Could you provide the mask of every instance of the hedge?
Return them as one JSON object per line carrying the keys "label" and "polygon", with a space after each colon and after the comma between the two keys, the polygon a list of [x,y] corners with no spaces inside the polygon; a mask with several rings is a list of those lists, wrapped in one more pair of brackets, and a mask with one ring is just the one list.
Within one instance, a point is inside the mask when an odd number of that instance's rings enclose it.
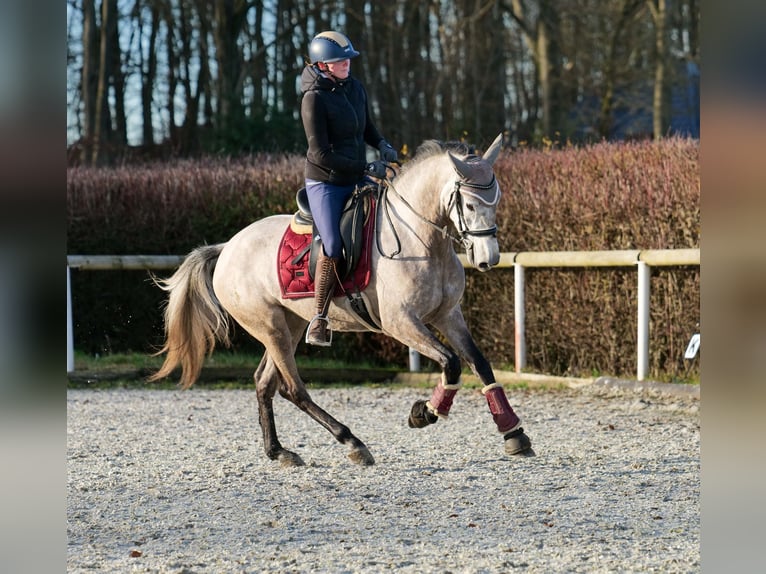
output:
{"label": "hedge", "polygon": [[[656,142],[605,143],[579,148],[503,151],[494,168],[503,192],[497,217],[500,251],[551,251],[694,248],[700,245],[699,141],[674,138]],[[223,159],[184,160],[109,168],[72,167],[67,170],[68,254],[184,254],[200,244],[223,242],[252,221],[271,214],[295,211],[294,193],[302,184],[302,156],[273,154]],[[635,373],[637,279],[635,268],[598,268],[590,269],[531,269],[527,271],[527,357],[530,370],[552,374],[629,376]],[[76,348],[91,353],[132,351],[151,352],[161,341],[163,295],[144,271],[72,271]],[[697,367],[684,364],[683,352],[700,319],[700,271],[698,267],[653,268],[651,282],[650,375],[663,379],[698,375]],[[514,359],[513,270],[497,269],[485,275],[468,269],[463,311],[479,345],[496,365],[511,366]],[[332,348],[319,350],[300,345],[299,354],[316,354],[351,361],[362,355],[371,362],[406,364],[407,350],[400,344],[375,334],[344,334],[336,338]],[[235,335],[235,350],[259,351],[259,345],[240,332]]]}

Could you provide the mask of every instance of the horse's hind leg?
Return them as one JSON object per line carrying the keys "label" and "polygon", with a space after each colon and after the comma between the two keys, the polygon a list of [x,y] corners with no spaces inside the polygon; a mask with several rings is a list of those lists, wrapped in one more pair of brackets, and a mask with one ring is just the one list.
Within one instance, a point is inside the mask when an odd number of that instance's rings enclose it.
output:
{"label": "horse's hind leg", "polygon": [[[317,405],[310,396],[298,372],[294,357],[294,353],[305,326],[305,321],[293,316],[286,316],[275,311],[270,318],[263,318],[261,325],[266,325],[269,331],[258,333],[258,339],[263,342],[270,357],[270,364],[264,367],[264,373],[270,375],[265,385],[271,394],[264,392],[264,408],[260,412],[262,425],[267,425],[270,435],[271,444],[279,445],[274,427],[271,399],[277,387],[281,395],[322,425],[341,443],[350,447],[349,457],[353,462],[363,465],[374,465],[374,459],[363,442],[353,435],[349,429]],[[279,446],[277,453],[278,458],[283,455],[300,458]],[[288,317],[295,319],[288,327]]]}
{"label": "horse's hind leg", "polygon": [[375,464],[374,458],[364,443],[351,433],[350,429],[338,421],[314,402],[301,381],[299,385],[285,385],[280,388],[280,394],[292,402],[300,409],[305,412],[329,431],[341,443],[350,446],[349,459],[358,464],[366,466]]}
{"label": "horse's hind leg", "polygon": [[281,383],[281,377],[267,351],[263,357],[254,375],[258,402],[259,422],[262,430],[265,452],[269,459],[278,461],[284,466],[301,466],[305,464],[300,456],[282,447],[277,436],[273,407],[273,398]]}

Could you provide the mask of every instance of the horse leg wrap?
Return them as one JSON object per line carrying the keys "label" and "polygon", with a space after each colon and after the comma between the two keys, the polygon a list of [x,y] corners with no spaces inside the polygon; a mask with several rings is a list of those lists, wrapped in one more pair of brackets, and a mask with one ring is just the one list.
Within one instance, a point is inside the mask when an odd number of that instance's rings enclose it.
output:
{"label": "horse leg wrap", "polygon": [[486,398],[495,423],[500,433],[507,433],[519,427],[520,423],[520,419],[514,412],[509,403],[502,387],[499,383],[493,383],[483,388],[482,391]]}
{"label": "horse leg wrap", "polygon": [[433,390],[431,398],[426,404],[427,408],[434,414],[440,417],[447,418],[455,396],[461,385],[460,382],[453,384],[445,384],[443,378]]}

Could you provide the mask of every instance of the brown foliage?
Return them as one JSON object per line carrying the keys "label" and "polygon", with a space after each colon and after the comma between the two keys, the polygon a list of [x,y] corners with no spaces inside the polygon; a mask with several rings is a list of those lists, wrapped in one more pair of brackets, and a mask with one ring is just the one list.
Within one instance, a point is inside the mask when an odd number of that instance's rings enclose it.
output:
{"label": "brown foliage", "polygon": [[[554,251],[699,248],[700,215],[699,145],[693,140],[671,139],[656,143],[614,143],[552,151],[523,151],[502,156],[495,168],[504,193],[498,212],[500,251]],[[555,374],[587,375],[592,373],[635,374],[637,329],[636,311],[637,277],[635,269],[601,268],[593,269],[527,269],[526,290],[526,318],[528,365],[532,370]],[[672,377],[684,374],[683,352],[700,319],[699,267],[655,268],[651,274],[650,369],[653,376]],[[512,365],[514,357],[513,271],[496,270],[486,276],[469,271],[463,311],[478,340],[493,361]]]}

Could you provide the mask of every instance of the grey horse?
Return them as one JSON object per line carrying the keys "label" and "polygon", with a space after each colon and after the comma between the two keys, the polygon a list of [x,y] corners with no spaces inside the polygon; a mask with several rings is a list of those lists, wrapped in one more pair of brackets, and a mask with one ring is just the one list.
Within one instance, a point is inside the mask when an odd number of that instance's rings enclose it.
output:
{"label": "grey horse", "polygon": [[[501,192],[492,168],[502,146],[500,134],[482,156],[471,154],[459,146],[446,146],[430,140],[419,147],[414,157],[392,178],[379,198],[370,281],[362,294],[369,314],[382,332],[438,363],[442,375],[428,400],[419,400],[412,406],[408,421],[410,428],[421,428],[447,417],[459,386],[463,359],[483,383],[482,391],[508,454],[533,454],[531,443],[500,385],[496,381],[490,364],[475,344],[459,307],[465,286],[465,271],[455,251],[455,243],[465,248],[468,262],[480,271],[487,271],[500,261],[495,219]],[[149,380],[161,380],[181,365],[180,386],[188,388],[197,380],[205,358],[218,342],[228,345],[231,318],[266,347],[254,376],[266,456],[290,467],[304,464],[300,456],[279,444],[272,405],[277,391],[350,448],[349,459],[367,466],[375,462],[367,447],[350,430],[314,402],[299,375],[294,356],[302,335],[315,312],[313,298],[287,299],[281,295],[276,262],[279,241],[290,221],[291,215],[275,215],[253,222],[225,243],[200,247],[192,251],[172,276],[158,283],[169,294],[165,314],[164,364]],[[369,331],[371,326],[360,318],[345,297],[335,297],[328,314],[333,331]],[[432,329],[439,332],[447,344],[438,338]]]}

